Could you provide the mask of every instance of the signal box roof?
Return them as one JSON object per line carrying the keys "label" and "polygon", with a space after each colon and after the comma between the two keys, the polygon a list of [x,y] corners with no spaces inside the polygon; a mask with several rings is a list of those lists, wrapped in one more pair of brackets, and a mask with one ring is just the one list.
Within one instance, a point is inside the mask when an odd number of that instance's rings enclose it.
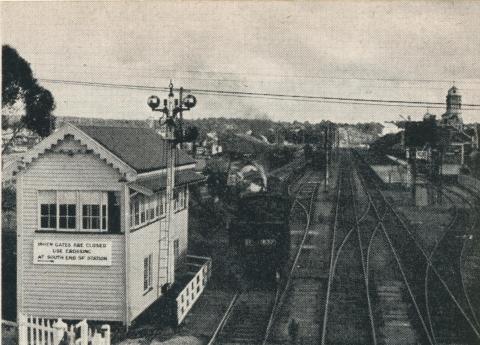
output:
{"label": "signal box roof", "polygon": [[[92,126],[75,126],[107,149],[138,172],[142,173],[166,168],[167,159],[166,154],[166,142],[154,129],[148,128],[116,127]],[[189,164],[194,164],[197,162],[183,151],[177,149],[176,167]]]}

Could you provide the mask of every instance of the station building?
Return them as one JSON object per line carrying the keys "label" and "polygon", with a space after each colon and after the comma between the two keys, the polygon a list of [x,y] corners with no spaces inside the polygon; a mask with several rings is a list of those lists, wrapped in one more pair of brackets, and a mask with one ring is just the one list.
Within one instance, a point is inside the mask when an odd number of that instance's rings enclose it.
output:
{"label": "station building", "polygon": [[[479,137],[476,127],[464,125],[461,114],[462,102],[462,98],[459,90],[453,85],[448,91],[446,98],[446,112],[442,114],[440,119],[436,121],[436,116],[427,112],[424,116],[423,121],[415,122],[408,122],[405,134],[405,144],[408,157],[408,151],[416,150],[416,158],[420,161],[424,161],[440,170],[439,173],[445,176],[457,176],[460,172],[461,168],[468,164],[472,152],[478,148]],[[440,158],[435,159],[434,154],[437,150],[437,154]]]}
{"label": "station building", "polygon": [[166,189],[166,142],[151,128],[85,126],[66,124],[27,152],[16,174],[17,186],[17,314],[53,319],[117,321],[127,325],[163,295],[175,281],[175,272],[187,255],[189,185],[203,180],[202,176],[194,172],[195,161],[181,150],[176,149],[175,183],[171,232],[167,232],[166,214],[167,210]]}

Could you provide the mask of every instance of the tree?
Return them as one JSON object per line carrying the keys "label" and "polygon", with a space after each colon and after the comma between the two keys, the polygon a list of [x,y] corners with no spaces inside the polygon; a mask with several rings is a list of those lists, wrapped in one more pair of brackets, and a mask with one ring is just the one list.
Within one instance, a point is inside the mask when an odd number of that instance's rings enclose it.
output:
{"label": "tree", "polygon": [[23,108],[20,120],[17,121],[2,123],[2,128],[11,127],[13,131],[12,136],[2,147],[2,153],[9,149],[22,129],[27,128],[42,137],[48,136],[54,128],[55,122],[55,118],[52,113],[55,108],[55,103],[51,92],[39,85],[37,80],[34,76],[29,63],[19,55],[15,49],[7,45],[2,45],[2,116],[8,108],[20,104]]}

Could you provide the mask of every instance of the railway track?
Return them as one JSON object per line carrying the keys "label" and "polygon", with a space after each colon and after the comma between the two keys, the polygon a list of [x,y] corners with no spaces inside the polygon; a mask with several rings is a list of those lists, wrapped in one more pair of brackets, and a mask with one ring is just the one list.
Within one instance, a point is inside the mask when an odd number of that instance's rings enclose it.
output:
{"label": "railway track", "polygon": [[[462,263],[467,241],[458,241],[452,245],[457,236],[463,235],[477,226],[477,218],[468,219],[467,215],[475,206],[451,191],[442,191],[452,206],[453,216],[436,243],[430,247],[423,244],[407,225],[384,195],[368,165],[356,156],[354,160],[347,152],[337,180],[335,218],[330,240],[329,272],[322,277],[321,260],[313,258],[318,248],[310,244],[315,232],[309,227],[313,221],[314,197],[319,181],[311,172],[307,172],[294,191],[296,196],[291,209],[292,220],[307,224],[293,243],[295,250],[289,274],[275,297],[254,306],[255,315],[251,314],[249,303],[236,303],[232,310],[216,344],[261,344],[263,335],[263,344],[272,343],[284,344],[285,340],[272,335],[272,326],[277,318],[282,316],[282,306],[286,298],[292,299],[292,294],[303,294],[303,299],[297,300],[305,304],[305,318],[313,320],[311,304],[324,303],[323,315],[318,318],[316,324],[302,323],[310,328],[305,331],[309,336],[301,338],[301,344],[392,344],[469,345],[480,344],[480,337],[477,317],[468,293],[462,268]],[[320,296],[319,291],[326,280],[326,296]],[[243,301],[253,301],[253,297],[244,294]],[[245,325],[245,319],[250,319],[250,325]],[[269,302],[273,307],[265,307]]]}
{"label": "railway track", "polygon": [[[273,316],[276,310],[285,296],[278,290],[276,294],[270,291],[246,291],[238,294],[227,311],[214,335],[208,345],[219,344],[230,345],[247,344],[251,345],[260,344],[265,340],[273,321]],[[291,189],[291,193],[295,193],[294,200],[290,211],[291,217],[297,221],[305,223],[304,234],[299,243],[292,243],[292,246],[298,245],[298,250],[292,265],[292,268],[284,285],[288,286],[291,273],[295,268],[298,261],[299,254],[307,236],[312,211],[311,206],[315,194],[317,190],[317,183],[312,181],[318,180],[311,171],[307,171],[296,186]]]}
{"label": "railway track", "polygon": [[[477,249],[480,248],[480,235],[479,231],[480,221],[480,196],[477,192],[467,188],[459,184],[458,187],[465,192],[467,196],[460,196],[470,208],[470,214],[475,217],[471,222],[469,233],[463,242],[463,244],[460,256],[460,271],[462,279],[462,283],[465,295],[469,304],[472,315],[478,327],[480,328],[480,294],[478,286],[478,270],[470,270],[476,266],[480,268],[480,251]],[[477,277],[477,278],[472,281],[466,279],[470,277]],[[473,198],[473,201],[468,198],[469,197]],[[464,271],[469,270],[468,273]]]}
{"label": "railway track", "polygon": [[263,344],[273,341],[275,343],[281,343],[283,340],[277,339],[278,334],[273,334],[272,329],[276,320],[288,317],[283,309],[286,298],[292,298],[292,294],[298,293],[300,287],[302,296],[307,298],[310,304],[305,306],[304,311],[311,310],[312,301],[316,300],[316,284],[309,281],[316,278],[311,259],[313,246],[310,243],[312,239],[311,226],[314,216],[314,202],[321,179],[317,172],[312,172],[306,175],[306,179],[301,183],[301,192],[296,194],[295,202],[292,206],[292,213],[302,225],[303,229],[291,233],[291,242],[292,248],[291,259],[288,272],[284,280],[280,282],[276,300],[264,335]]}
{"label": "railway track", "polygon": [[377,344],[375,326],[371,300],[368,291],[368,275],[366,271],[366,264],[359,223],[368,211],[369,205],[363,215],[359,218],[356,200],[356,192],[351,161],[348,156],[344,161],[344,165],[341,169],[338,183],[336,215],[332,231],[329,277],[328,281],[323,318],[321,344]]}
{"label": "railway track", "polygon": [[[462,249],[457,246],[449,244],[449,237],[445,237],[438,246],[445,246],[445,255],[431,257],[426,251],[383,194],[375,180],[371,177],[372,173],[366,163],[359,160],[359,166],[364,184],[378,219],[380,227],[394,255],[410,300],[414,308],[414,312],[408,313],[421,343],[429,344],[474,344],[479,343],[480,335],[475,322],[469,314],[468,304],[459,292],[463,290],[460,276],[455,277],[444,260],[450,254],[458,256]],[[382,218],[378,210],[380,207],[386,210]],[[430,278],[425,276],[431,272]],[[455,227],[463,226],[457,223]],[[453,233],[448,230],[445,234]],[[458,217],[454,222],[459,222]]]}
{"label": "railway track", "polygon": [[[436,242],[434,246],[431,250],[429,256],[429,260],[431,261],[437,256],[440,251],[441,246],[440,245],[447,236],[446,235],[455,225],[460,217],[460,213],[459,209],[453,199],[441,190],[440,191],[448,200],[451,204],[454,210],[454,214],[450,222],[445,229],[440,237]],[[431,265],[428,265],[425,274],[424,286],[425,292],[426,307],[427,313],[427,317],[429,324],[433,342],[436,344],[438,343],[437,335],[434,326],[433,317],[431,309],[431,305],[429,295],[429,283],[430,279]],[[449,329],[446,327],[442,329]]]}
{"label": "railway track", "polygon": [[[384,301],[386,295],[395,296],[394,301],[406,303],[406,307],[399,312],[388,310],[384,317],[383,339],[389,339],[393,333],[391,328],[404,325],[409,331],[409,343],[434,344],[431,336],[426,318],[427,312],[423,287],[411,283],[423,279],[422,273],[426,271],[427,263],[417,259],[422,256],[415,250],[415,244],[411,241],[398,246],[399,239],[394,235],[392,240],[392,233],[401,233],[399,223],[392,221],[393,213],[380,191],[367,164],[360,160],[357,155],[357,163],[361,180],[364,187],[364,192],[368,195],[374,216],[378,221],[376,231],[381,234],[393,258],[394,265],[388,273],[378,272],[384,274],[380,288]],[[413,255],[406,260],[402,260],[403,253],[407,251],[412,247]],[[403,324],[397,324],[400,320]]]}
{"label": "railway track", "polygon": [[[465,284],[465,276],[463,270],[463,259],[469,236],[474,233],[478,224],[478,210],[472,202],[466,198],[464,194],[459,192],[451,187],[444,187],[443,192],[446,196],[458,205],[462,205],[462,207],[455,206],[458,210],[456,220],[447,230],[437,244],[430,258],[432,265],[436,267],[439,274],[474,324],[480,330],[480,324],[477,316],[477,312],[473,306],[471,299]],[[454,333],[459,338],[458,332],[462,330],[456,327],[448,332],[446,331],[452,328],[452,322],[440,328],[439,335],[440,340],[450,338]],[[440,325],[443,319],[437,321]]]}

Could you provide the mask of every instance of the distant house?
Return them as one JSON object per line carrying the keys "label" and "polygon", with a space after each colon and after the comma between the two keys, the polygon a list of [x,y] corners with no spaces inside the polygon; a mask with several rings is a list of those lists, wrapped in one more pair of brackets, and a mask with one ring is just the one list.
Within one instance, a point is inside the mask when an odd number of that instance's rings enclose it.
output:
{"label": "distant house", "polygon": [[196,147],[196,149],[195,154],[198,155],[204,155],[206,151],[204,147]]}
{"label": "distant house", "polygon": [[219,144],[219,139],[216,132],[211,132],[206,134],[206,138],[201,144],[203,150],[199,151],[197,147],[197,153],[200,152],[205,155],[211,156],[219,154],[223,152],[223,147]]}
{"label": "distant house", "polygon": [[[182,151],[177,151],[174,198],[170,204],[166,199],[166,168],[165,141],[151,128],[142,128],[85,126],[66,124],[25,154],[21,167],[17,173],[17,253],[17,302],[18,313],[47,318],[80,319],[118,321],[128,325],[149,306],[163,295],[175,280],[175,270],[187,253],[189,185],[203,180],[202,176],[194,172],[195,161]],[[173,210],[173,230],[168,234],[165,217],[169,205]]]}

